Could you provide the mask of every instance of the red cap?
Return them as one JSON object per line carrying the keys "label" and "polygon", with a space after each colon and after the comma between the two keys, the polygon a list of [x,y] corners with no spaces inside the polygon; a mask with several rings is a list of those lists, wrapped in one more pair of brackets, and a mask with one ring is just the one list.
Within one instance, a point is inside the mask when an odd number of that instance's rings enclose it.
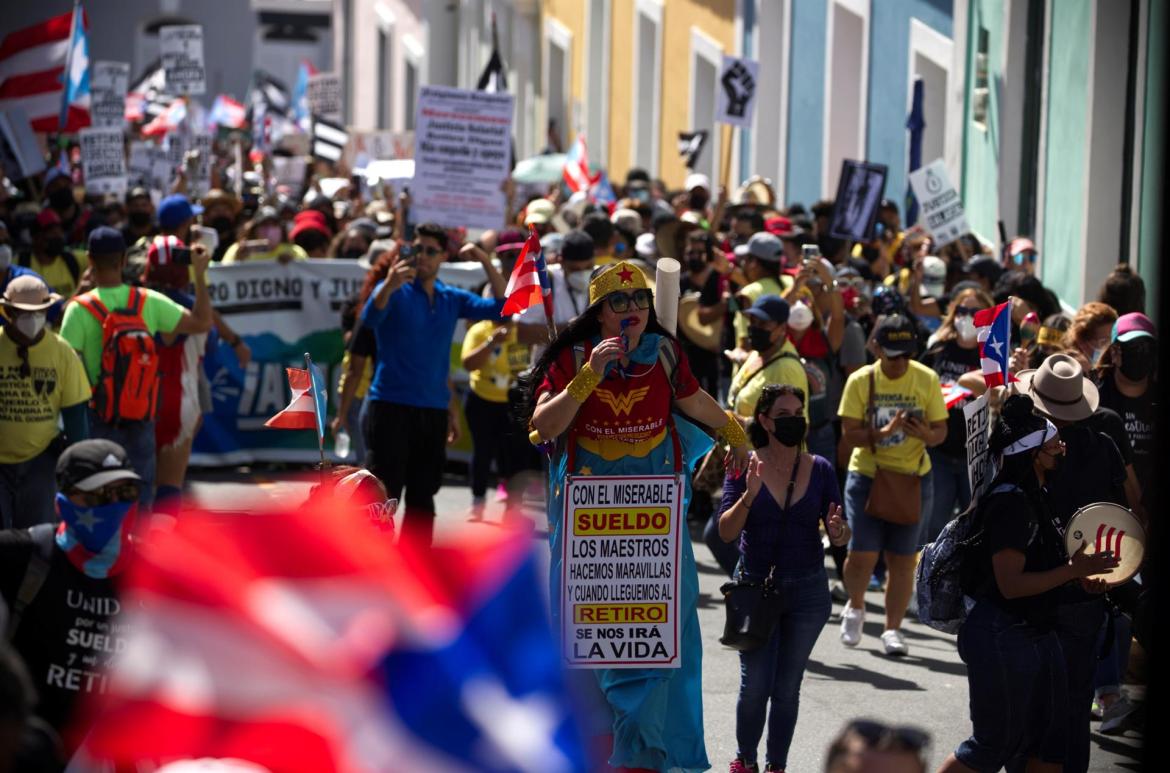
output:
{"label": "red cap", "polygon": [[172,250],[177,247],[185,247],[184,243],[175,235],[160,236],[155,237],[150,244],[147,254],[147,261],[150,266],[163,266],[172,264]]}
{"label": "red cap", "polygon": [[36,218],[35,222],[38,228],[45,228],[53,225],[57,225],[61,224],[61,220],[59,216],[53,209],[46,207],[39,212]]}
{"label": "red cap", "polygon": [[300,234],[310,231],[315,231],[328,238],[332,235],[322,219],[310,218],[301,218],[299,217],[294,219],[294,225],[290,233],[290,239],[295,241]]}
{"label": "red cap", "polygon": [[796,230],[792,222],[789,218],[781,216],[776,216],[765,220],[765,230],[777,236],[781,236],[789,234]]}

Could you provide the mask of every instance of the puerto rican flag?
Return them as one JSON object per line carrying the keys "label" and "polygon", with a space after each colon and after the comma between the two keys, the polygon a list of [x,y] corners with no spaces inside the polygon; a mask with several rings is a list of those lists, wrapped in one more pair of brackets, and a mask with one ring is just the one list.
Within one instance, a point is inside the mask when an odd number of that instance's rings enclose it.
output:
{"label": "puerto rican flag", "polygon": [[141,133],[144,137],[162,137],[182,126],[187,117],[188,109],[188,104],[185,98],[179,98],[170,103],[161,113],[142,128]]}
{"label": "puerto rican flag", "polygon": [[239,102],[226,94],[218,95],[208,116],[208,121],[211,126],[238,129],[243,127],[246,123],[246,108]]}
{"label": "puerto rican flag", "polygon": [[563,169],[563,178],[570,191],[575,192],[584,190],[588,193],[593,185],[598,182],[598,176],[590,176],[587,150],[584,133],[579,133],[576,138],[566,157]]}
{"label": "puerto rican flag", "polygon": [[1002,386],[1017,380],[1010,372],[1009,365],[1011,349],[1010,341],[1011,327],[1011,298],[996,307],[977,311],[974,316],[974,322],[977,328],[981,366],[985,382],[988,387]]}
{"label": "puerto rican flag", "polygon": [[968,389],[956,383],[942,383],[941,388],[945,405],[948,410],[961,403],[965,398],[970,397],[973,393]]}
{"label": "puerto rican flag", "polygon": [[533,541],[513,531],[483,530],[430,549],[388,541],[361,511],[332,500],[286,512],[226,516],[187,511],[172,531],[151,536],[127,570],[122,588],[118,649],[102,696],[95,693],[85,715],[90,728],[80,751],[88,759],[121,765],[178,758],[237,758],[276,771],[364,773],[379,771],[499,771],[573,773],[590,769],[559,666],[558,652],[540,604]]}
{"label": "puerto rican flag", "polygon": [[517,259],[506,288],[506,301],[501,312],[501,317],[507,317],[525,310],[539,302],[543,302],[547,319],[550,323],[553,319],[553,302],[551,285],[538,236],[534,228],[530,225],[530,233]]}
{"label": "puerto rican flag", "polygon": [[265,422],[266,427],[285,429],[316,429],[320,440],[324,435],[327,396],[323,377],[316,365],[311,365],[310,370],[295,368],[285,368],[292,393],[292,398],[288,406]]}
{"label": "puerto rican flag", "polygon": [[33,129],[40,132],[75,131],[90,124],[89,62],[85,13],[77,3],[73,10],[29,27],[11,32],[0,41],[0,112],[21,108],[29,118]]}

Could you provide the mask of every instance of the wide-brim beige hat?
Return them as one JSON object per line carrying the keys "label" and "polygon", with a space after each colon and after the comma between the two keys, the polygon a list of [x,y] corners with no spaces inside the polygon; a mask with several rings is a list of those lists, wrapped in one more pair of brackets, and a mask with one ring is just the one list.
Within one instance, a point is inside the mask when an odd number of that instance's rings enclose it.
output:
{"label": "wide-brim beige hat", "polygon": [[0,299],[0,303],[18,310],[33,312],[46,310],[61,299],[60,295],[53,292],[47,286],[39,277],[27,274],[15,278],[10,281],[4,294]]}
{"label": "wide-brim beige hat", "polygon": [[1064,354],[1053,354],[1046,358],[1038,369],[1019,371],[1017,387],[1019,392],[1030,396],[1039,411],[1057,420],[1075,422],[1088,418],[1095,412],[1099,404],[1099,394],[1096,385],[1084,376],[1082,366],[1073,358]]}

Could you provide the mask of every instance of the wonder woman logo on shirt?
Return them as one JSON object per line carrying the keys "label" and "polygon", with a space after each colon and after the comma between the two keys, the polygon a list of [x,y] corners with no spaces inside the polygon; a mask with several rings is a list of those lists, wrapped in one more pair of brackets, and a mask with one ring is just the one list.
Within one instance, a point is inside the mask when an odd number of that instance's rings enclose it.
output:
{"label": "wonder woman logo on shirt", "polygon": [[650,387],[641,387],[625,393],[615,395],[611,390],[603,389],[594,389],[595,393],[602,402],[609,406],[615,415],[629,415],[636,404],[645,398],[649,391]]}

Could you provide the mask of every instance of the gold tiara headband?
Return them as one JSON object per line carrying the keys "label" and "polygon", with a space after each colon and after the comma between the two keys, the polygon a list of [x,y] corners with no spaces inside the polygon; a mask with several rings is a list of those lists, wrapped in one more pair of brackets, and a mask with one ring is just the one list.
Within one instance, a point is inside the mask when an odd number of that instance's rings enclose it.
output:
{"label": "gold tiara headband", "polygon": [[591,305],[613,292],[626,290],[649,289],[648,281],[640,268],[626,261],[621,261],[609,267],[591,281],[589,289],[589,301]]}

